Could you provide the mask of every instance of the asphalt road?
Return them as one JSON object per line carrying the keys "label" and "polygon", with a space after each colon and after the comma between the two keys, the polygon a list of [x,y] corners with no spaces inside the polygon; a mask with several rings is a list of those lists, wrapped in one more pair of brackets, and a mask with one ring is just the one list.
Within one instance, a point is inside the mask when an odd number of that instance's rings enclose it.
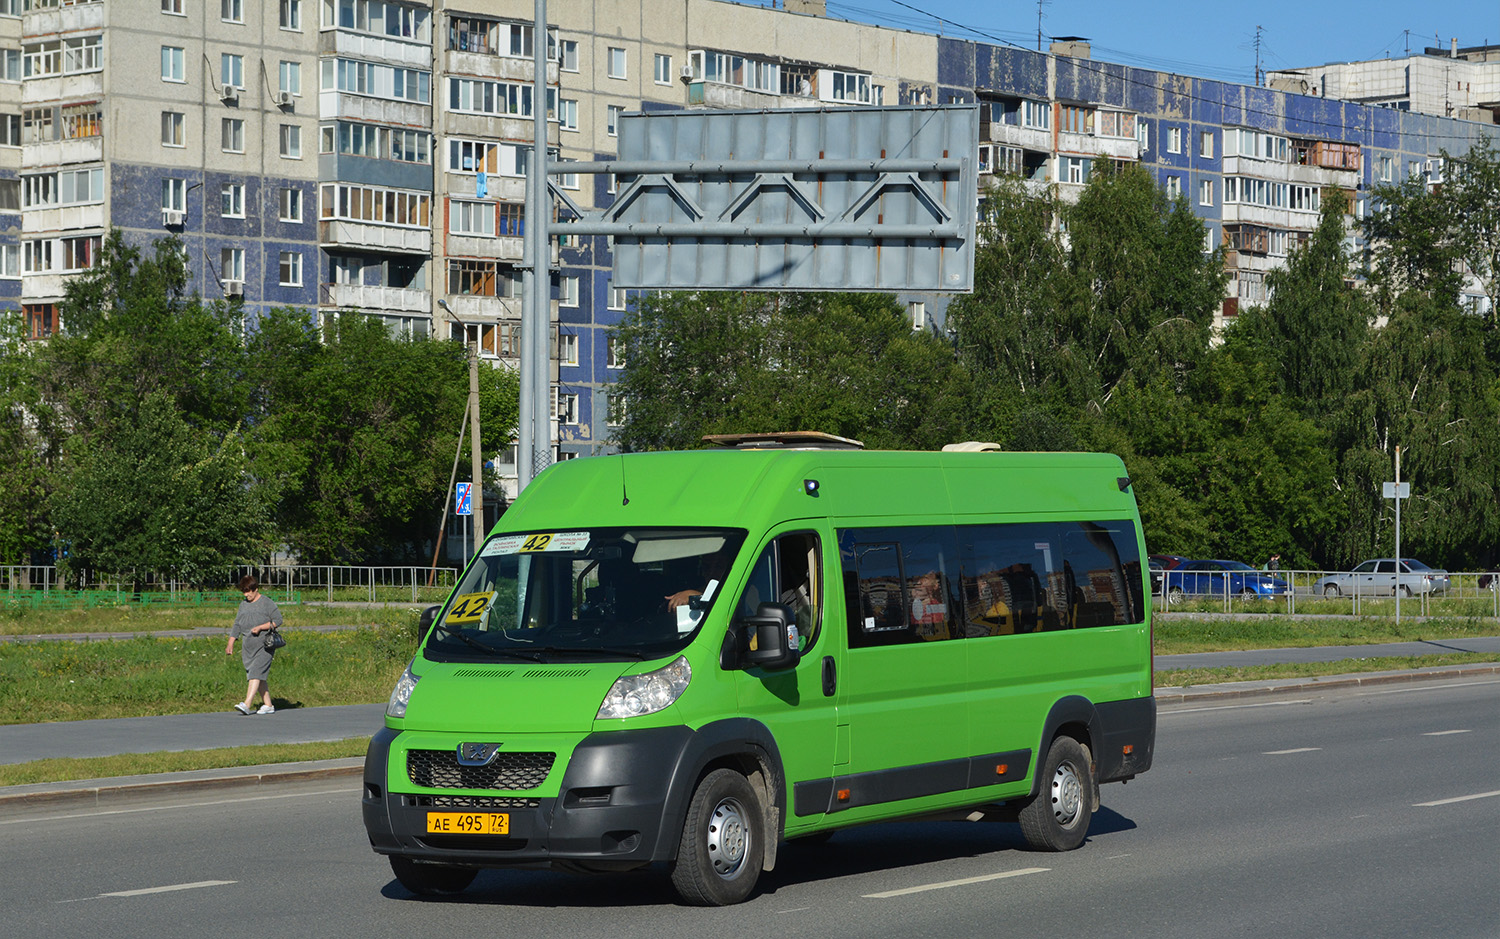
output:
{"label": "asphalt road", "polygon": [[1103,788],[1104,807],[1082,849],[1064,854],[1026,852],[1014,825],[943,822],[889,824],[845,832],[823,847],[787,846],[757,895],[739,908],[703,910],[679,906],[660,872],[592,878],[541,871],[485,872],[460,899],[416,900],[392,880],[384,860],[369,851],[359,819],[356,780],[314,781],[252,792],[178,791],[101,811],[30,806],[0,813],[0,897],[7,935],[40,939],[87,935],[107,928],[111,937],[409,937],[417,935],[696,938],[716,934],[849,937],[1203,937],[1425,937],[1492,939],[1500,934],[1500,788],[1494,755],[1500,747],[1500,676],[1168,704],[1161,710],[1156,767],[1132,783]]}

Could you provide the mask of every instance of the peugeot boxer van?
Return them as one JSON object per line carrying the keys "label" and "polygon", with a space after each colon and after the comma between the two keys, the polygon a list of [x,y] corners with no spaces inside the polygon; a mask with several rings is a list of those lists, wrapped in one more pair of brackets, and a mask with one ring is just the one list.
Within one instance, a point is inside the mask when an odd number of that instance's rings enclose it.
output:
{"label": "peugeot boxer van", "polygon": [[1104,783],[1127,780],[1151,767],[1154,743],[1148,574],[1136,502],[1123,463],[1115,456],[1076,453],[880,452],[767,437],[704,450],[595,457],[557,464],[537,476],[482,543],[445,604],[428,612],[424,639],[390,697],[384,728],[371,740],[364,773],[363,816],[371,844],[406,888],[422,895],[462,891],[480,869],[544,865],[596,873],[661,865],[685,902],[721,906],[745,899],[786,842],[868,822],[958,812],[1016,821],[1032,847],[1060,852],[1083,844]]}

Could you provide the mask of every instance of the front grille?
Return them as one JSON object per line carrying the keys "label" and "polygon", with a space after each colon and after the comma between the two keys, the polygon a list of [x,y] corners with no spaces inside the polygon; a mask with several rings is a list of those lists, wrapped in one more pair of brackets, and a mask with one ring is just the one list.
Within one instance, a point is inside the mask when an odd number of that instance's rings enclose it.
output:
{"label": "front grille", "polygon": [[494,809],[534,809],[540,806],[541,800],[537,799],[505,797],[456,796],[408,796],[409,804],[414,807]]}
{"label": "front grille", "polygon": [[483,766],[461,766],[457,760],[457,751],[453,750],[411,750],[407,752],[407,766],[409,779],[420,787],[483,790],[523,790],[535,788],[543,783],[555,760],[556,753],[500,752],[490,764]]}

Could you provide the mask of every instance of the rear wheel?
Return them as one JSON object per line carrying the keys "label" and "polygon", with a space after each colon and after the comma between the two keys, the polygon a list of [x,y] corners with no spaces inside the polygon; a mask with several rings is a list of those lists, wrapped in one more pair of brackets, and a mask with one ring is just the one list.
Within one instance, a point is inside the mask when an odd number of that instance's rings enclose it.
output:
{"label": "rear wheel", "polygon": [[700,783],[690,803],[671,879],[680,897],[690,905],[719,906],[737,903],[748,897],[755,885],[762,867],[764,852],[762,840],[763,814],[759,797],[745,776],[730,769],[719,769],[708,774]]}
{"label": "rear wheel", "polygon": [[1053,741],[1042,768],[1039,794],[1020,810],[1019,819],[1026,842],[1034,849],[1052,851],[1072,850],[1082,844],[1086,837],[1095,805],[1096,787],[1088,748],[1071,737],[1062,736]]}
{"label": "rear wheel", "polygon": [[1340,588],[1333,584],[1326,584],[1323,590],[1323,594],[1325,597],[1334,598],[1341,596]]}
{"label": "rear wheel", "polygon": [[1398,587],[1403,598],[1408,598],[1412,596],[1412,591],[1409,585],[1402,584]]}
{"label": "rear wheel", "polygon": [[396,878],[406,889],[415,894],[427,896],[457,894],[470,885],[477,875],[477,869],[437,864],[421,864],[407,858],[393,855],[389,857],[390,866]]}
{"label": "rear wheel", "polygon": [[1168,589],[1167,596],[1170,603],[1179,603],[1183,601],[1185,597],[1184,590],[1179,586],[1174,586]]}

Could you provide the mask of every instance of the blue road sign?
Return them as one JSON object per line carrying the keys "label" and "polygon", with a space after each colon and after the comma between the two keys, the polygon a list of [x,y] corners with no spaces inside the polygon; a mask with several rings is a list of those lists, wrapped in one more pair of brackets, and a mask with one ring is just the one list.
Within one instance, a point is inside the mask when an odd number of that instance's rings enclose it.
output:
{"label": "blue road sign", "polygon": [[461,482],[456,484],[456,515],[467,516],[472,515],[472,482]]}

